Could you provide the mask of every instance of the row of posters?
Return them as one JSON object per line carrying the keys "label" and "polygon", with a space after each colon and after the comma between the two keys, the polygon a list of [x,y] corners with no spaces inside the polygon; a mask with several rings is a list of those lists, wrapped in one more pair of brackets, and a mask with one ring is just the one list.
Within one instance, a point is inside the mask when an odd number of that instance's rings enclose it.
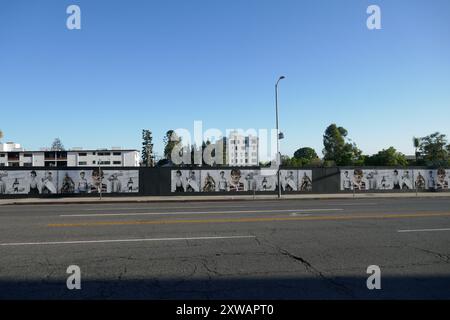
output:
{"label": "row of posters", "polygon": [[[236,168],[235,169],[223,170],[172,170],[171,175],[171,191],[176,193],[193,192],[231,192],[254,191],[273,191],[278,190],[278,182],[275,170],[243,170]],[[283,191],[312,191],[312,170],[280,170],[280,183]]]}
{"label": "row of posters", "polygon": [[100,189],[104,193],[137,193],[139,190],[139,174],[138,170],[101,170],[97,168],[92,170],[49,170],[7,171],[0,171],[0,195],[11,194],[28,194],[32,195],[47,194],[78,194],[99,193]]}
{"label": "row of posters", "polygon": [[373,169],[343,169],[340,171],[341,191],[360,190],[362,191],[367,190],[449,190],[450,180],[450,170],[441,168],[439,169],[385,169],[381,170]]}

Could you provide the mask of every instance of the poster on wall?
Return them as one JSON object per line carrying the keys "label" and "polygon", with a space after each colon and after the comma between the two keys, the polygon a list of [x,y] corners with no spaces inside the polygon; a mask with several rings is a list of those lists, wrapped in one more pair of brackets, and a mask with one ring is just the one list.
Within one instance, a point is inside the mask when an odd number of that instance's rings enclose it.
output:
{"label": "poster on wall", "polygon": [[340,173],[340,187],[341,191],[348,191],[355,190],[359,191],[378,190],[411,190],[415,189],[420,190],[448,190],[450,181],[449,170],[443,169],[363,169],[343,169]]}
{"label": "poster on wall", "polygon": [[99,170],[98,168],[91,170],[30,170],[26,171],[22,170],[8,170],[0,171],[0,194],[28,194],[33,195],[56,194],[79,194],[98,193],[100,185],[103,193],[134,193],[139,192],[139,170]]}
{"label": "poster on wall", "polygon": [[[267,192],[277,190],[277,182],[276,170],[261,170],[233,168],[234,169],[190,170],[171,170],[171,192],[177,193],[192,192],[203,192],[207,193],[220,192],[246,192],[250,191]],[[294,191],[312,191],[312,170],[282,170],[280,176],[280,180],[283,190],[287,192]]]}
{"label": "poster on wall", "polygon": [[282,191],[285,191],[290,192],[299,190],[298,175],[298,171],[296,170],[280,170],[280,181],[282,189]]}
{"label": "poster on wall", "polygon": [[341,183],[340,185],[341,191],[346,191],[355,190],[359,191],[378,190],[409,190],[414,188],[413,177],[414,171],[410,169],[346,169],[341,171]]}
{"label": "poster on wall", "polygon": [[415,187],[419,190],[435,190],[437,185],[436,172],[437,174],[436,170],[428,169],[423,169],[421,170],[414,170],[415,182]]}
{"label": "poster on wall", "polygon": [[256,177],[256,191],[263,192],[273,191],[277,190],[277,183],[278,183],[276,174],[261,174]]}
{"label": "poster on wall", "polygon": [[218,190],[220,192],[238,192],[247,191],[250,183],[252,185],[253,175],[247,170],[242,170],[238,168],[234,168],[230,170],[218,170],[218,180],[220,184]]}
{"label": "poster on wall", "polygon": [[200,192],[200,180],[201,182],[200,170],[171,170],[171,192],[182,193]]}
{"label": "poster on wall", "polygon": [[102,193],[134,193],[139,192],[139,174],[138,170],[100,170],[97,168],[90,170],[76,170],[60,171],[58,184],[59,188],[58,192],[62,194],[78,194],[99,193],[101,183],[101,189]]}
{"label": "poster on wall", "polygon": [[201,171],[201,192],[211,192],[250,191],[256,189],[256,178],[258,175],[258,170],[248,170],[233,169],[229,170],[205,170]]}
{"label": "poster on wall", "polygon": [[436,176],[436,190],[449,190],[450,180],[450,170],[447,170],[443,168],[439,168],[437,171]]}
{"label": "poster on wall", "polygon": [[26,171],[0,171],[0,195],[13,194],[27,194],[31,195],[48,194],[56,194],[57,190],[56,171],[46,170],[28,170]]}
{"label": "poster on wall", "polygon": [[219,184],[220,174],[215,170],[205,170],[201,172],[201,184],[200,189],[201,187],[201,192],[218,192],[219,190]]}
{"label": "poster on wall", "polygon": [[300,191],[305,191],[309,192],[312,191],[312,170],[298,170],[299,190]]}

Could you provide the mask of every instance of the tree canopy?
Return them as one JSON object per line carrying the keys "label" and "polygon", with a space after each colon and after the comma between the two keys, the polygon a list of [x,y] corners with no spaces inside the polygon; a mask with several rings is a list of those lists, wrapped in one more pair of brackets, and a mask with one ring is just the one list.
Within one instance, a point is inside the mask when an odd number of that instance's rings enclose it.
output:
{"label": "tree canopy", "polygon": [[324,147],[323,152],[325,161],[333,161],[336,165],[340,166],[353,165],[359,165],[363,164],[362,152],[357,148],[356,144],[350,141],[347,137],[348,133],[346,129],[342,127],[338,127],[336,124],[332,124],[328,126],[323,137],[323,141]]}
{"label": "tree canopy", "polygon": [[51,150],[54,151],[63,151],[65,150],[64,145],[63,145],[61,140],[59,139],[61,138],[55,138],[51,146]]}
{"label": "tree canopy", "polygon": [[180,142],[181,144],[181,137],[178,137],[174,130],[170,130],[166,132],[164,139],[165,148],[164,146],[164,158],[171,161],[172,159],[172,151],[176,145],[177,146]]}
{"label": "tree canopy", "polygon": [[389,147],[388,149],[384,149],[376,154],[369,156],[365,158],[365,165],[376,166],[407,166],[408,162],[404,154],[399,152],[393,147]]}
{"label": "tree canopy", "polygon": [[149,167],[153,167],[154,165],[153,145],[152,140],[153,140],[152,133],[150,130],[145,130],[145,128],[142,132],[142,157],[141,155],[143,165]]}
{"label": "tree canopy", "polygon": [[450,145],[447,145],[447,140],[446,135],[442,134],[438,132],[436,132],[425,137],[419,138],[418,153],[421,162],[426,165],[435,166],[448,165],[450,160]]}

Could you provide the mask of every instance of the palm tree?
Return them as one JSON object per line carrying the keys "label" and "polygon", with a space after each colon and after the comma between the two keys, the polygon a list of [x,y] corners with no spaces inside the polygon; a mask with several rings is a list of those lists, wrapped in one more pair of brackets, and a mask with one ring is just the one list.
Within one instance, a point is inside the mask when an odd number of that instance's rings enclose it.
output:
{"label": "palm tree", "polygon": [[418,148],[420,147],[420,138],[414,137],[413,138],[413,143],[415,150],[415,159],[417,165],[418,152]]}
{"label": "palm tree", "polygon": [[0,141],[3,137],[3,133],[0,129]]}

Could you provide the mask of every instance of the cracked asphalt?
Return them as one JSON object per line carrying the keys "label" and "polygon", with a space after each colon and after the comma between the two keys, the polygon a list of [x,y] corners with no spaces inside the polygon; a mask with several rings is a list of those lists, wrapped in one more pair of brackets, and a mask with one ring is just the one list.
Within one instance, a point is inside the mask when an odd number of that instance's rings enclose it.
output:
{"label": "cracked asphalt", "polygon": [[[0,206],[0,299],[450,299],[450,198],[408,199],[285,200],[165,203],[143,204],[108,204],[37,205]],[[366,280],[369,276],[366,271],[371,264],[381,268],[381,290],[367,290]],[[72,264],[81,268],[81,290],[67,290],[67,269]]]}

